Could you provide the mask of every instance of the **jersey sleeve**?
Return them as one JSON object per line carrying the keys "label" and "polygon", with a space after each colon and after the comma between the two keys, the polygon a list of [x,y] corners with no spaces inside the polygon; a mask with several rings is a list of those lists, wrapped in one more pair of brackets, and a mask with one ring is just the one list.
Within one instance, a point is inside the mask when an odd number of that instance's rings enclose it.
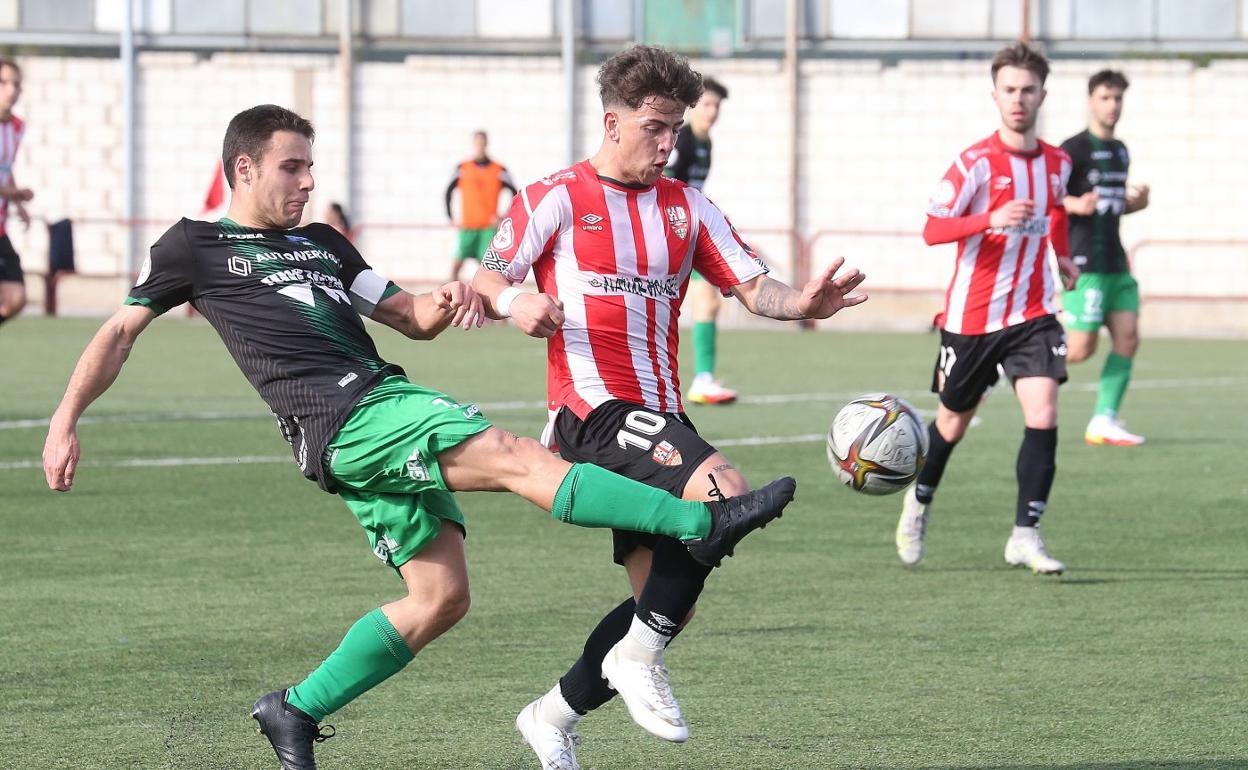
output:
{"label": "jersey sleeve", "polygon": [[978,173],[979,165],[974,165],[968,169],[960,155],[946,172],[931,195],[927,212],[927,221],[923,234],[926,243],[930,245],[957,241],[987,229],[991,215],[988,211],[977,215],[965,215],[979,187]]}
{"label": "jersey sleeve", "polygon": [[1080,138],[1077,134],[1063,142],[1060,148],[1069,155],[1071,172],[1066,185],[1067,190],[1065,194],[1077,197],[1091,191],[1091,186],[1087,181],[1087,175],[1086,166],[1083,159],[1086,154],[1082,149]]}
{"label": "jersey sleeve", "polygon": [[1058,152],[1060,167],[1056,187],[1050,199],[1051,225],[1050,241],[1057,257],[1070,257],[1069,240],[1069,218],[1064,205],[1064,199],[1068,193],[1068,188],[1072,171],[1072,164],[1071,157],[1064,151]]}
{"label": "jersey sleeve", "polygon": [[353,307],[360,315],[371,318],[377,305],[400,291],[400,287],[375,272],[356,248],[346,237],[330,226],[318,223],[308,227],[310,234],[314,235],[314,240],[324,244],[340,259],[339,276]]}
{"label": "jersey sleeve", "polygon": [[707,198],[699,191],[691,187],[685,189],[698,226],[693,257],[693,266],[700,274],[727,295],[732,287],[749,281],[770,271],[757,255],[740,237],[725,215]]}
{"label": "jersey sleeve", "polygon": [[187,220],[183,220],[170,228],[152,245],[134,285],[123,304],[144,306],[160,315],[192,299],[194,288],[194,258],[186,231]]}
{"label": "jersey sleeve", "polygon": [[525,188],[513,198],[506,216],[502,219],[494,236],[482,259],[481,267],[503,274],[512,283],[522,282],[536,261],[550,250],[557,235],[565,227],[563,202],[566,198],[562,185],[548,185],[542,181]]}

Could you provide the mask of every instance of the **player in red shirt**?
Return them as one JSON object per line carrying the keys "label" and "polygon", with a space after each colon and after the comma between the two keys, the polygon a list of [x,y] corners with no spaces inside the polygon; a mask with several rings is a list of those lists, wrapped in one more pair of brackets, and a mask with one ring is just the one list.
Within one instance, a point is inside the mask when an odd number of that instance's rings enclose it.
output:
{"label": "player in red shirt", "polygon": [[24,133],[25,123],[10,111],[22,92],[22,75],[20,67],[11,59],[0,58],[0,324],[18,314],[26,304],[24,276],[20,260],[7,234],[6,223],[10,203],[25,227],[30,225],[30,218],[23,204],[33,198],[32,190],[17,186],[12,170],[18,147]]}
{"label": "player in red shirt", "polygon": [[[777,319],[825,318],[866,298],[851,293],[864,279],[856,269],[837,277],[840,260],[799,291],[773,279],[720,212],[698,189],[662,175],[687,108],[698,101],[703,81],[684,59],[662,49],[638,45],[609,59],[597,73],[604,113],[604,139],[598,154],[521,190],[472,283],[494,317],[512,317],[525,333],[548,340],[549,437],[565,458],[577,457],[688,499],[709,500],[749,489],[744,475],[700,436],[684,412],[677,370],[678,316],[694,268],[726,295],[733,294],[753,313]],[[576,770],[574,727],[580,718],[620,692],[634,720],[656,736],[680,743],[688,731],[662,661],[665,647],[688,620],[711,569],[678,553],[678,541],[616,530],[613,556],[626,569],[633,594],[605,616],[586,641],[583,654],[550,692],[529,704],[517,718],[517,726],[546,769]],[[525,292],[516,286],[532,269],[539,293]]]}
{"label": "player in red shirt", "polygon": [[1036,139],[1036,119],[1046,94],[1047,60],[1022,42],[998,51],[992,62],[993,98],[1002,116],[999,130],[961,153],[939,184],[932,199],[924,234],[927,244],[958,242],[958,258],[940,319],[941,343],[932,386],[941,398],[936,417],[929,426],[930,451],[915,484],[906,491],[895,540],[900,558],[909,566],[921,560],[932,498],[955,445],[963,436],[986,389],[996,380],[998,365],[1011,380],[1023,410],[1025,431],[1016,466],[1018,493],[1014,530],[1005,547],[1006,562],[1042,574],[1060,574],[1066,567],[1049,554],[1037,530],[1055,474],[1058,386],[1066,380],[1066,339],[1052,303],[1055,287],[1048,259],[1050,237],[1066,288],[1072,287],[1079,270],[1069,258],[1066,214],[1063,203],[1072,162],[1064,151]]}

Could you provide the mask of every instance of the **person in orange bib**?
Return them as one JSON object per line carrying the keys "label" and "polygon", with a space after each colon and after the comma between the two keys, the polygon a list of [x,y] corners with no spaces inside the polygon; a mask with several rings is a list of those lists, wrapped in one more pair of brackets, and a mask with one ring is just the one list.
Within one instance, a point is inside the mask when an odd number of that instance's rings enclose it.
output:
{"label": "person in orange bib", "polygon": [[452,206],[453,193],[458,188],[460,192],[460,210],[458,246],[451,270],[451,280],[457,280],[464,260],[471,258],[480,261],[494,236],[499,219],[498,212],[499,198],[504,188],[514,196],[517,191],[505,167],[487,156],[488,137],[485,131],[478,131],[473,134],[474,156],[457,166],[445,192],[446,211],[449,219],[455,222]]}

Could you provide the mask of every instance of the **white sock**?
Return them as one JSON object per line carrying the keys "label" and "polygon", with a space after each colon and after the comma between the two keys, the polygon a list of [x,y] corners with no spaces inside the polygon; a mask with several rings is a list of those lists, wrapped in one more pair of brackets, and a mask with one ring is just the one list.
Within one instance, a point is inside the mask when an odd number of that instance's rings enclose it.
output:
{"label": "white sock", "polygon": [[707,372],[701,372],[696,374],[693,383],[696,386],[703,386],[712,384],[714,381],[714,377],[713,373]]}
{"label": "white sock", "polygon": [[1038,531],[1038,525],[1034,527],[1019,526],[1015,525],[1013,529],[1012,534],[1012,538],[1033,538]]}
{"label": "white sock", "polygon": [[646,658],[656,662],[661,661],[663,651],[672,638],[658,633],[634,615],[628,633],[622,642],[627,645],[626,650],[631,653],[630,657]]}
{"label": "white sock", "polygon": [[554,725],[566,732],[571,731],[582,717],[567,702],[561,692],[560,686],[557,682],[551,690],[539,700],[538,711],[542,720]]}

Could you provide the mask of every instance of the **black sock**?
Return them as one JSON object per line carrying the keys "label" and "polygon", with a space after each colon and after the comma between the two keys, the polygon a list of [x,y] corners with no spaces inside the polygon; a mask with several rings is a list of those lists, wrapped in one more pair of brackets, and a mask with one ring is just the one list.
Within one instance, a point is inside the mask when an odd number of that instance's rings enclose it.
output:
{"label": "black sock", "polygon": [[601,663],[612,646],[627,634],[636,608],[636,601],[631,596],[607,614],[590,634],[585,642],[583,654],[559,681],[561,693],[569,705],[579,714],[584,715],[609,701],[617,693],[608,686],[602,675]]}
{"label": "black sock", "polygon": [[1019,451],[1016,466],[1018,485],[1018,495],[1015,526],[1036,527],[1045,508],[1056,470],[1055,459],[1057,440],[1057,427],[1049,429],[1025,428],[1024,438]]}
{"label": "black sock", "polygon": [[8,320],[8,316],[2,315],[4,314],[0,314],[0,325],[3,325],[4,322]]}
{"label": "black sock", "polygon": [[685,545],[674,538],[661,537],[656,539],[653,552],[651,568],[636,608],[635,616],[657,633],[670,639],[674,637],[684,619],[694,607],[712,568],[702,564],[693,559]]}
{"label": "black sock", "polygon": [[925,462],[916,480],[916,497],[921,504],[930,504],[942,477],[947,463],[957,441],[946,441],[937,428],[934,420],[928,425],[929,447]]}

